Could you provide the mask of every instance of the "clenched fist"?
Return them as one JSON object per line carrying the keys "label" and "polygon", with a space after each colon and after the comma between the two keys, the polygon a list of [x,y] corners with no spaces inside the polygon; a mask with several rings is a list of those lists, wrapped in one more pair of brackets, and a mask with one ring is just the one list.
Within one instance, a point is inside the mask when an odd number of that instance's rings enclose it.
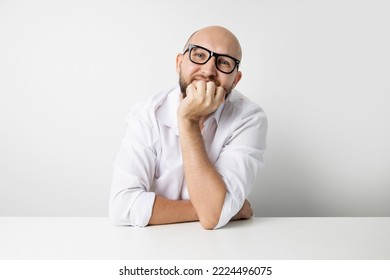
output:
{"label": "clenched fist", "polygon": [[231,220],[249,219],[253,216],[253,211],[249,202],[246,198],[244,202],[244,203],[241,209],[240,210]]}
{"label": "clenched fist", "polygon": [[216,86],[215,82],[209,81],[209,82],[198,80],[188,86],[186,90],[186,98],[181,97],[181,101],[178,110],[178,120],[187,120],[195,122],[199,122],[200,119],[206,117],[215,111],[224,101],[226,92],[224,88],[220,86]]}

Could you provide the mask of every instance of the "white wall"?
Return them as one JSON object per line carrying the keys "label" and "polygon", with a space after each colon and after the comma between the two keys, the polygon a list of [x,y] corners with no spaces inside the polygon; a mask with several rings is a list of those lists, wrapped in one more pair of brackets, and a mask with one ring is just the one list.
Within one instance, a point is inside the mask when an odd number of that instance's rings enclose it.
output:
{"label": "white wall", "polygon": [[262,172],[251,198],[257,216],[390,216],[390,113],[388,109],[390,96],[390,20],[388,13],[390,6],[387,1],[225,1],[157,1],[80,0],[56,1],[0,0],[0,216],[106,216],[113,161],[125,128],[124,120],[132,103],[177,84],[175,57],[191,33],[201,27],[213,24],[224,25],[233,31],[241,41],[244,53],[242,68],[244,75],[238,89],[261,105],[269,117],[268,150],[266,156],[267,167]]}

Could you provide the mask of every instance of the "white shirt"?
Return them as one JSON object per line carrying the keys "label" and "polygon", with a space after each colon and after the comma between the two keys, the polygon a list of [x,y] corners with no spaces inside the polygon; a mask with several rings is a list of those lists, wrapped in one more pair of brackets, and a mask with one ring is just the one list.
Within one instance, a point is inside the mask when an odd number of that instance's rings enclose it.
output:
{"label": "white shirt", "polygon": [[[163,92],[154,96],[145,104],[135,106],[127,119],[128,126],[114,165],[110,199],[110,217],[115,224],[121,225],[146,226],[151,217],[155,196],[159,195],[172,200],[188,200],[189,196],[184,175],[176,113],[179,103],[180,89],[177,87],[171,90]],[[259,168],[264,165],[263,156],[266,146],[267,121],[264,111],[257,105],[234,89],[227,99],[205,123],[202,133],[210,160],[225,182],[227,190],[220,218],[216,228],[224,226],[240,210],[254,185]]]}

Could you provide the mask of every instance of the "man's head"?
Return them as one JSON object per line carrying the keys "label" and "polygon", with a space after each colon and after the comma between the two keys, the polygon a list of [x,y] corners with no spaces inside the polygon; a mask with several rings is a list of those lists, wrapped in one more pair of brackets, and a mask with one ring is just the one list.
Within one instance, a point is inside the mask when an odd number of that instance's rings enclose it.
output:
{"label": "man's head", "polygon": [[176,61],[176,69],[179,76],[179,82],[182,94],[185,96],[187,86],[197,80],[213,81],[218,86],[222,86],[226,91],[226,95],[230,94],[231,90],[234,88],[241,78],[242,74],[238,69],[239,61],[241,60],[242,54],[240,43],[233,33],[223,27],[217,26],[210,26],[199,30],[192,34],[186,43],[182,54],[178,54]]}

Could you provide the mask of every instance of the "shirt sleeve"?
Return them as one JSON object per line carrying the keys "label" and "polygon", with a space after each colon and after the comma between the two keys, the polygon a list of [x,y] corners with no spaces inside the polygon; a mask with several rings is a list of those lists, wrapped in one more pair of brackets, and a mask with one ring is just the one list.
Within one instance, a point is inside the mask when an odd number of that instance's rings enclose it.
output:
{"label": "shirt sleeve", "polygon": [[264,164],[263,156],[266,148],[267,120],[266,116],[260,107],[252,107],[252,109],[246,111],[243,115],[239,116],[231,126],[231,132],[227,139],[215,164],[216,168],[226,184],[227,190],[219,221],[216,227],[217,229],[227,224],[231,219],[242,207],[246,198],[247,198],[253,187],[259,170]]}
{"label": "shirt sleeve", "polygon": [[136,108],[128,115],[126,133],[116,158],[113,169],[113,177],[111,187],[109,216],[111,221],[117,225],[146,226],[150,219],[152,212],[155,196],[154,192],[150,191],[155,171],[157,155],[156,150],[156,138],[152,125],[144,116],[148,114],[140,114]]}

